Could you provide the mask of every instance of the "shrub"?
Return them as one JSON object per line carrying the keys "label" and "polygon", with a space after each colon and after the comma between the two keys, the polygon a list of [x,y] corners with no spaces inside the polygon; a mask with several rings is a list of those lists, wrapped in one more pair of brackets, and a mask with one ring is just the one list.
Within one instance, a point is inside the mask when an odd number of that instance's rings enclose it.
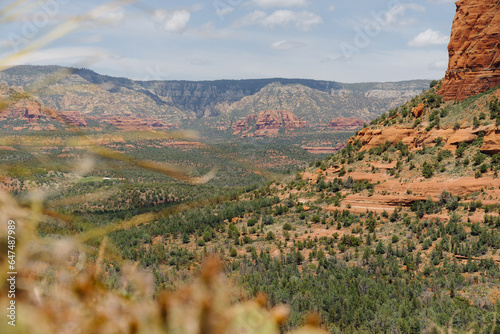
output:
{"label": "shrub", "polygon": [[235,248],[231,248],[230,251],[230,256],[232,257],[236,257],[237,255],[237,250]]}
{"label": "shrub", "polygon": [[207,242],[211,241],[213,237],[213,230],[212,232],[208,230],[207,230],[203,233],[203,237],[202,235],[204,241]]}
{"label": "shrub", "polygon": [[361,238],[356,237],[352,235],[348,235],[346,234],[342,236],[341,241],[339,245],[339,249],[340,249],[340,245],[344,245],[346,248],[353,247],[357,247],[361,245],[362,243],[362,242]]}
{"label": "shrub", "polygon": [[476,128],[480,126],[480,122],[478,118],[476,117],[474,117],[473,120],[473,128]]}
{"label": "shrub", "polygon": [[479,153],[475,154],[477,155],[473,158],[474,164],[476,166],[481,165],[487,157],[485,154],[479,152]]}
{"label": "shrub", "polygon": [[482,165],[481,163],[480,169],[481,173],[486,173],[488,169],[488,165],[484,163]]}
{"label": "shrub", "polygon": [[275,223],[275,221],[273,217],[269,215],[265,215],[264,217],[263,215],[262,221],[264,225],[271,225]]}
{"label": "shrub", "polygon": [[432,177],[434,173],[434,169],[431,164],[429,164],[426,162],[425,161],[422,167],[422,175],[426,178],[430,178]]}
{"label": "shrub", "polygon": [[255,218],[250,218],[247,222],[247,226],[250,227],[251,227],[255,226],[258,222],[259,221]]}
{"label": "shrub", "polygon": [[383,245],[382,241],[379,241],[376,247],[375,252],[378,254],[385,254],[386,250],[384,245]]}
{"label": "shrub", "polygon": [[459,204],[457,199],[453,197],[453,198],[448,201],[446,205],[446,209],[450,211],[455,211],[458,207]]}
{"label": "shrub", "polygon": [[236,239],[239,238],[240,234],[240,233],[237,227],[232,223],[231,223],[228,228],[228,237],[232,239]]}

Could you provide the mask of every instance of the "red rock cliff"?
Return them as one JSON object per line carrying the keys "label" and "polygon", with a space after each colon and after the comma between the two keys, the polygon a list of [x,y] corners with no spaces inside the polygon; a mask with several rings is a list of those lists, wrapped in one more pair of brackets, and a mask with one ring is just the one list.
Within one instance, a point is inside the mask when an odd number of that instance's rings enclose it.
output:
{"label": "red rock cliff", "polygon": [[253,122],[255,122],[255,130],[253,134],[247,134],[250,136],[262,137],[271,136],[276,136],[281,128],[284,128],[288,130],[292,130],[298,128],[303,128],[307,126],[307,122],[299,118],[291,112],[287,110],[270,110],[266,111],[261,111],[257,114],[247,116],[246,118],[235,123],[232,128],[234,135],[252,130],[253,130]]}
{"label": "red rock cliff", "polygon": [[496,0],[461,0],[456,3],[457,11],[453,23],[450,42],[448,47],[449,55],[449,64],[443,84],[439,92],[447,100],[463,100],[468,97],[485,91],[500,84],[500,2]]}

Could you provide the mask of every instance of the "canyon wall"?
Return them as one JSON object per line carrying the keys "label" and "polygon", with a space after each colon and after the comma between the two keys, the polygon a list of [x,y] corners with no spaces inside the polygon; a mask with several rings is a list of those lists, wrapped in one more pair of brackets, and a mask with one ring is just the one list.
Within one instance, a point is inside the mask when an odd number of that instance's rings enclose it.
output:
{"label": "canyon wall", "polygon": [[500,2],[496,0],[461,0],[456,3],[457,11],[454,19],[448,48],[449,54],[449,65],[441,88],[439,92],[446,101],[453,100],[461,101],[469,97],[486,91],[490,88],[500,85]]}

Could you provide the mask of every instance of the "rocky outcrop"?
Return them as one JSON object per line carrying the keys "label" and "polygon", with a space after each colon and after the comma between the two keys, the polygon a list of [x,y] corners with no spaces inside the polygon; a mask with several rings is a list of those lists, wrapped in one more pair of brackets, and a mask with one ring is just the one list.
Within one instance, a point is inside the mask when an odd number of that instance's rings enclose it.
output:
{"label": "rocky outcrop", "polygon": [[276,136],[280,130],[293,130],[297,128],[303,128],[307,126],[308,123],[299,118],[288,110],[272,110],[268,111],[262,111],[255,115],[248,116],[243,120],[236,122],[233,127],[233,134],[243,134],[253,130],[255,131],[249,134],[247,136],[264,137]]}
{"label": "rocky outcrop", "polygon": [[238,121],[232,126],[233,134],[235,135],[240,133],[244,133],[251,129],[252,126],[250,124],[251,122],[254,123],[256,118],[256,115],[251,115],[242,120]]}
{"label": "rocky outcrop", "polygon": [[447,100],[461,100],[485,91],[500,84],[500,2],[496,0],[484,0],[480,1],[466,0],[457,1],[457,11],[453,23],[450,42],[448,47],[449,55],[449,65],[439,93]]}
{"label": "rocky outcrop", "polygon": [[41,110],[41,106],[37,103],[28,103],[24,108],[24,112],[23,116],[30,121],[36,121],[41,118],[43,114]]}
{"label": "rocky outcrop", "polygon": [[500,153],[500,130],[496,129],[487,133],[487,134],[483,139],[483,143],[481,149],[480,147],[481,152],[485,153],[490,155]]}
{"label": "rocky outcrop", "polygon": [[413,108],[412,108],[411,112],[415,118],[419,118],[424,112],[425,111],[425,107],[423,103],[420,103],[419,105]]}
{"label": "rocky outcrop", "polygon": [[350,131],[358,129],[362,127],[366,123],[364,120],[356,118],[336,118],[329,122],[328,127],[337,130],[346,131]]}
{"label": "rocky outcrop", "polygon": [[61,117],[64,122],[69,125],[79,127],[86,127],[87,125],[87,119],[78,112],[76,111],[63,111],[59,113]]}
{"label": "rocky outcrop", "polygon": [[4,115],[4,117],[14,117],[24,119],[31,123],[32,122],[38,122],[41,117],[42,119],[43,115],[42,109],[40,103],[33,101],[22,100],[13,104],[7,111]]}
{"label": "rocky outcrop", "polygon": [[363,146],[362,145],[362,150],[368,150],[384,144],[388,141],[392,144],[397,143],[401,141],[407,145],[411,145],[414,140],[414,134],[415,132],[413,128],[407,128],[399,127],[393,126],[395,127],[391,127],[383,129],[370,129],[366,128],[359,131],[357,136],[350,140],[351,144],[355,140],[359,140]]}
{"label": "rocky outcrop", "polygon": [[409,149],[420,149],[422,145],[431,146],[435,145],[437,138],[441,138],[441,141],[445,144],[443,149],[448,150],[455,151],[460,143],[464,142],[469,143],[477,139],[480,132],[487,133],[484,139],[482,150],[483,152],[494,153],[498,149],[500,153],[500,139],[493,125],[489,125],[474,129],[470,127],[455,129],[449,128],[426,130],[422,128],[418,129],[409,127],[395,126],[379,129],[372,129],[366,128],[359,131],[357,135],[349,140],[351,144],[358,140],[362,145],[361,150],[368,150],[384,144],[388,142],[393,145],[401,142],[409,147]]}
{"label": "rocky outcrop", "polygon": [[467,143],[471,142],[478,137],[473,133],[473,129],[470,127],[465,128],[459,129],[451,134],[447,139],[447,146],[452,145],[456,146],[461,143],[463,142]]}
{"label": "rocky outcrop", "polygon": [[274,129],[278,130],[283,127],[288,130],[292,130],[296,128],[305,127],[307,123],[299,119],[299,118],[289,111],[285,110],[276,110],[274,111],[263,111],[259,113],[257,118],[256,125],[256,130],[269,129]]}

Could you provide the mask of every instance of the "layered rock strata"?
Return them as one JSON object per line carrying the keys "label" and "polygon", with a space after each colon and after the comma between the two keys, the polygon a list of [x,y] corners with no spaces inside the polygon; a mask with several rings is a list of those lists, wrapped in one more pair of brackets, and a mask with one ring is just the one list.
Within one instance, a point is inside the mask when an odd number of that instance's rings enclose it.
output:
{"label": "layered rock strata", "polygon": [[449,54],[449,65],[442,86],[439,91],[446,101],[453,100],[461,101],[469,97],[486,91],[490,88],[500,85],[500,2],[496,0],[483,0],[479,1],[467,0],[461,0],[456,3],[457,7],[456,15],[454,19],[448,48]]}

